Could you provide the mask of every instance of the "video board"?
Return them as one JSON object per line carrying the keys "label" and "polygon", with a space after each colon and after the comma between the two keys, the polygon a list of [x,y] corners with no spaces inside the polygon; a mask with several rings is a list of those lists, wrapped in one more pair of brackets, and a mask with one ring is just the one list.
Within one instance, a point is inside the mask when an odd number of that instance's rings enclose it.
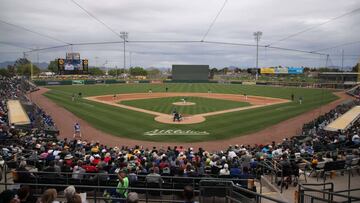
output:
{"label": "video board", "polygon": [[66,53],[66,57],[65,59],[61,58],[58,59],[58,73],[61,74],[87,74],[88,72],[88,60],[86,59],[81,59],[80,57],[80,53]]}

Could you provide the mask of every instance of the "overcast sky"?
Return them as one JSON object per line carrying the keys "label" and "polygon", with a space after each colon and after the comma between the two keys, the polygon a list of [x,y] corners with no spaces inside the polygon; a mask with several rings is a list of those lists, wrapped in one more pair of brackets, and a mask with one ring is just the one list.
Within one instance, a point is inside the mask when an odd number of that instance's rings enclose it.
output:
{"label": "overcast sky", "polygon": [[[353,66],[359,59],[360,53],[360,0],[352,0],[334,1],[330,0],[228,0],[223,10],[204,41],[214,41],[256,44],[252,33],[259,30],[263,32],[260,42],[261,45],[273,44],[280,47],[311,51],[332,47],[340,44],[349,43],[348,45],[321,51],[330,55],[329,65],[341,66],[341,53],[344,49],[344,66]],[[86,13],[70,0],[0,0],[0,20],[24,27],[37,32],[60,40],[49,39],[21,29],[0,22],[0,62],[14,60],[22,56],[22,52],[29,50],[23,48],[41,48],[65,44],[60,41],[71,43],[102,42],[107,41],[121,41],[119,37]],[[79,4],[107,25],[116,32],[127,31],[129,35],[128,41],[145,40],[189,40],[200,41],[204,35],[223,4],[224,0],[74,0]],[[256,48],[239,46],[202,43],[130,43],[126,44],[127,67],[131,66],[158,67],[169,67],[173,64],[208,64],[212,67],[236,66],[243,67],[254,67],[256,62]],[[82,58],[88,58],[91,65],[104,65],[110,67],[123,67],[123,44],[118,44],[75,46],[55,49],[29,54],[29,58],[36,62],[39,55],[39,62],[48,62],[56,58],[65,57],[65,53],[71,51],[80,52]],[[259,66],[264,67],[277,65],[290,66],[325,66],[326,57],[322,56],[295,52],[275,50],[268,48],[259,48]],[[285,37],[349,12],[359,8],[358,11],[281,42],[276,42]]]}

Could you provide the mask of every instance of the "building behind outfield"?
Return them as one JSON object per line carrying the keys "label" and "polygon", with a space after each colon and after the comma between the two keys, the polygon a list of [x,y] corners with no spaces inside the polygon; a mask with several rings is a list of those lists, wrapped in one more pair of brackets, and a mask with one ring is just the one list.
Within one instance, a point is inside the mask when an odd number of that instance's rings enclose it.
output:
{"label": "building behind outfield", "polygon": [[209,65],[172,65],[172,80],[175,81],[182,81],[187,82],[185,81],[192,82],[207,82],[209,79]]}

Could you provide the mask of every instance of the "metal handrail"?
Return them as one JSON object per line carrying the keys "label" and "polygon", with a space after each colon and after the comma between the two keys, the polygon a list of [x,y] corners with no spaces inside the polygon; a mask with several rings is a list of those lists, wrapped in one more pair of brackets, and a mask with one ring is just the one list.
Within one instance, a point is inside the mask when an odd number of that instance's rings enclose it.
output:
{"label": "metal handrail", "polygon": [[[331,190],[332,190],[333,186],[333,183],[326,183],[322,184],[299,184],[299,200],[300,200],[302,195],[305,195],[304,192],[307,191],[316,192],[320,193],[324,195],[328,195],[331,199],[334,197],[339,197],[347,199],[351,201],[352,200],[360,201],[360,197],[356,197],[348,195],[339,194],[338,192],[343,192],[349,192],[349,190],[337,191],[337,192],[331,191],[321,190],[307,187],[305,186],[320,186],[324,185],[324,187],[329,184],[332,186]],[[360,190],[360,188],[356,189],[351,189],[351,191]],[[314,197],[314,198],[316,197],[308,194],[306,194],[306,196]],[[317,196],[316,198],[318,198]]]}
{"label": "metal handrail", "polygon": [[[166,179],[184,179],[188,180],[190,179],[195,180],[214,179],[221,179],[225,180],[234,181],[248,180],[249,179],[230,178],[223,178],[219,175],[210,176],[192,177],[172,176],[165,176],[161,175],[161,178]],[[72,175],[75,173],[71,172],[56,172],[38,171],[28,171],[24,173],[37,174],[46,175],[46,174],[63,175]],[[79,173],[75,175],[89,175],[110,176],[108,177],[113,176],[117,177],[117,173],[88,173],[84,172],[86,173]],[[145,174],[136,174],[138,178],[139,177],[146,177],[149,173]],[[15,172],[23,173],[25,172],[21,171],[16,171],[15,169]],[[34,176],[35,180],[38,176]],[[78,180],[71,177],[72,178],[68,178],[71,179]]]}
{"label": "metal handrail", "polygon": [[257,200],[258,199],[262,199],[262,198],[273,201],[279,203],[285,203],[287,202],[277,199],[276,199],[272,197],[257,193],[247,189],[241,187],[232,183],[233,188],[235,188],[242,191],[255,196]]}

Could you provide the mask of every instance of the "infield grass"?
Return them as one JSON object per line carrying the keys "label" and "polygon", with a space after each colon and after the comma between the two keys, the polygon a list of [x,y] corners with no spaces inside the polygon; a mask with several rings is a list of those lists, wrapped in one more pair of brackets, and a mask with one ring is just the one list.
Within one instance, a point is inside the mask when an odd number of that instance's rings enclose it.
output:
{"label": "infield grass", "polygon": [[[294,88],[259,86],[253,86],[230,84],[207,84],[127,84],[105,85],[67,86],[54,86],[48,87],[51,91],[44,95],[100,130],[118,136],[128,137],[132,139],[168,142],[192,142],[223,139],[255,132],[293,117],[335,100],[337,96],[333,95],[331,90],[321,89]],[[83,99],[78,99],[74,102],[71,101],[71,94],[81,92],[84,97],[91,96],[111,94],[132,93],[148,92],[149,88],[154,92],[165,92],[165,87],[169,87],[169,92],[207,92],[209,88],[213,93],[244,94],[289,99],[292,92],[295,96],[295,101],[291,102],[241,111],[206,117],[206,121],[198,124],[184,125],[163,124],[154,121],[154,116],[147,114],[121,108]],[[150,131],[155,129],[165,130],[172,129],[206,131],[210,135],[192,136],[187,135],[177,136],[150,136],[144,135],[144,132]],[[303,97],[303,104],[300,105],[297,101],[300,96]],[[319,111],[319,115],[325,113]]]}
{"label": "infield grass", "polygon": [[182,102],[183,97],[167,97],[163,98],[146,99],[134,100],[122,101],[119,103],[126,105],[144,109],[163,113],[167,114],[171,114],[175,110],[182,114],[189,115],[193,115],[197,114],[217,111],[236,108],[241,107],[250,106],[250,104],[246,102],[239,102],[233,101],[208,98],[196,97],[187,97],[185,101],[195,103],[195,105],[183,106],[173,105],[174,102]]}

